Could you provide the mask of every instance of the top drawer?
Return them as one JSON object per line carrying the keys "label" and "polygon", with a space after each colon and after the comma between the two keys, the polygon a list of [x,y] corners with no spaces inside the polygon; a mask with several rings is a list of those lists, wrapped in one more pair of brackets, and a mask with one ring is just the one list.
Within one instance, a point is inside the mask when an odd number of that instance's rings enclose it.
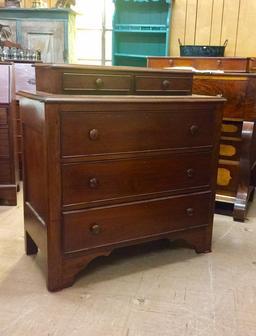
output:
{"label": "top drawer", "polygon": [[182,66],[186,67],[189,66],[193,67],[199,70],[220,70],[234,72],[247,72],[248,62],[247,58],[241,59],[243,58],[219,58],[213,57],[215,58],[207,57],[187,57],[173,58],[153,58],[148,60],[148,67],[159,68]]}
{"label": "top drawer", "polygon": [[192,88],[192,77],[176,77],[172,73],[172,76],[135,76],[135,89],[137,94],[167,94],[185,95],[191,94]]}
{"label": "top drawer", "polygon": [[129,75],[113,75],[115,74],[108,75],[100,73],[91,74],[81,73],[63,73],[63,89],[64,93],[71,91],[80,91],[82,95],[82,93],[95,93],[99,92],[101,94],[104,92],[112,93],[119,92],[128,93],[131,91],[132,83],[132,77]]}
{"label": "top drawer", "polygon": [[177,106],[176,110],[162,110],[154,111],[150,110],[139,111],[140,105],[133,111],[125,111],[119,110],[111,112],[61,112],[61,144],[62,156],[66,157],[71,156],[92,155],[131,152],[189,147],[205,146],[212,145],[214,141],[215,126],[215,110],[210,107],[194,104],[193,108],[189,109],[182,105],[183,111]]}

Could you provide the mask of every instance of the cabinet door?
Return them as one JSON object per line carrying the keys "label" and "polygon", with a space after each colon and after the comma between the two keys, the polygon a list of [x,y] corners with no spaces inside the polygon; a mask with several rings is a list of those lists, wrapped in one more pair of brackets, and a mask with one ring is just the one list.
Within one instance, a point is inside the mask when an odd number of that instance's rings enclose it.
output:
{"label": "cabinet door", "polygon": [[64,22],[62,21],[49,22],[29,20],[27,21],[21,22],[22,39],[21,43],[24,48],[34,49],[37,50],[39,49],[41,52],[42,61],[49,63],[63,63],[65,58],[64,43]]}

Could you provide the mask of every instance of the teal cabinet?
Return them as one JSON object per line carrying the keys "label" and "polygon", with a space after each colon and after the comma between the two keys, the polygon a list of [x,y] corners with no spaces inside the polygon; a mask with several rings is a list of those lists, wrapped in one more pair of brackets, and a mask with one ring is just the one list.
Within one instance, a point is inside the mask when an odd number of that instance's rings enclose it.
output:
{"label": "teal cabinet", "polygon": [[172,0],[114,0],[115,6],[115,10],[113,20],[113,36],[112,61],[113,65],[146,66],[148,56],[164,56],[169,55],[169,42],[170,26],[171,8]]}
{"label": "teal cabinet", "polygon": [[73,46],[75,39],[75,13],[69,9],[53,9],[37,8],[33,9],[13,8],[0,8],[0,23],[9,25],[11,27],[12,35],[11,40],[20,44],[23,48],[39,50],[41,51],[41,57],[43,62],[58,63],[68,63],[75,61],[75,51]]}

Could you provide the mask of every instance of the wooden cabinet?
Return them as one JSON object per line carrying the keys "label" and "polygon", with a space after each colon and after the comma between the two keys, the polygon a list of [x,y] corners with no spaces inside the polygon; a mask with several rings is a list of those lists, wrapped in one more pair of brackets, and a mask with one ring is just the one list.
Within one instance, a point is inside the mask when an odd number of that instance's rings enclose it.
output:
{"label": "wooden cabinet", "polygon": [[38,94],[22,93],[21,104],[24,140],[24,201],[26,244],[27,254],[36,254],[38,247],[46,257],[48,289],[53,291],[69,286],[73,283],[76,275],[93,259],[101,255],[108,255],[116,248],[159,239],[184,240],[198,252],[206,252],[211,250],[212,227],[220,130],[221,126],[223,98],[195,96],[179,97],[157,96],[81,96],[57,95],[44,93]]}
{"label": "wooden cabinet", "polygon": [[36,90],[50,93],[67,94],[120,95],[120,94],[131,95],[190,95],[192,91],[192,82],[193,76],[192,72],[150,69],[137,67],[113,67],[76,65],[46,64],[35,64],[36,74]]}
{"label": "wooden cabinet", "polygon": [[223,70],[223,73],[194,73],[193,93],[199,94],[218,95],[227,98],[227,102],[224,106],[223,113],[223,120],[217,186],[217,200],[223,202],[234,204],[233,216],[235,220],[239,220],[244,221],[249,200],[252,198],[256,181],[256,135],[255,131],[256,111],[256,83],[255,64],[255,58],[234,58],[174,57],[162,58],[150,57],[148,60],[148,67],[162,68],[173,66],[192,66],[199,70]]}
{"label": "wooden cabinet", "polygon": [[129,0],[114,0],[115,8],[113,19],[113,29],[112,36],[113,42],[112,59],[113,65],[117,65],[142,66],[146,66],[147,58],[148,55],[169,55],[169,36],[172,0],[166,0],[143,1]]}
{"label": "wooden cabinet", "polygon": [[16,138],[15,109],[15,103],[14,70],[12,64],[4,63],[0,63],[0,81],[1,85],[0,96],[0,204],[15,205],[17,204],[18,175],[17,174]]}
{"label": "wooden cabinet", "polygon": [[12,40],[20,44],[25,49],[41,50],[41,59],[45,62],[59,62],[57,63],[71,62],[75,61],[74,51],[75,29],[75,13],[68,9],[47,9],[39,8],[33,9],[11,8],[0,8],[0,23],[10,25],[12,32]]}

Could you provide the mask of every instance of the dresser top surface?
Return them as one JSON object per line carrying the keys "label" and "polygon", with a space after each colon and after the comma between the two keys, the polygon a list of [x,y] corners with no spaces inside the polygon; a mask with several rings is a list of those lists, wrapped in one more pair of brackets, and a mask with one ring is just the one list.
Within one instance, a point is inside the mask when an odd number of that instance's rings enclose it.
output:
{"label": "dresser top surface", "polygon": [[110,95],[112,96],[104,95],[71,95],[51,94],[43,92],[31,93],[24,91],[19,91],[19,96],[29,98],[31,99],[49,103],[60,103],[64,102],[71,103],[86,103],[93,102],[97,103],[104,102],[117,102],[139,103],[143,102],[154,103],[161,103],[168,102],[172,103],[177,102],[187,103],[192,102],[224,102],[227,100],[225,98],[216,96],[194,95],[182,96],[150,96],[116,95]]}
{"label": "dresser top surface", "polygon": [[141,67],[119,66],[112,66],[94,65],[72,64],[61,64],[37,63],[39,64],[35,64],[35,68],[41,69],[42,68],[58,70],[68,70],[66,71],[75,70],[86,70],[90,71],[93,70],[97,71],[98,70],[102,71],[127,72],[134,72],[138,73],[142,72],[146,73],[149,72],[160,73],[158,72],[169,73],[186,73],[186,75],[193,75],[192,71],[188,70],[163,69],[151,68]]}

